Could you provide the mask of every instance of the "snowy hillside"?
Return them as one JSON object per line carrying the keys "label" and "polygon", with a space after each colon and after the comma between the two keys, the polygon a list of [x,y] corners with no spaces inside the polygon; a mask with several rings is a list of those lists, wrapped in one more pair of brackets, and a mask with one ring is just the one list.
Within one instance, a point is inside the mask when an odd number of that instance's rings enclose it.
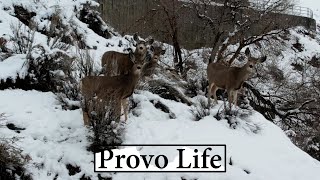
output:
{"label": "snowy hillside", "polygon": [[[161,98],[148,92],[141,92],[133,97],[140,104],[136,110],[140,114],[138,118],[130,114],[130,118],[126,126],[125,144],[164,144],[168,143],[177,144],[202,144],[219,143],[227,145],[228,164],[232,159],[232,165],[227,165],[227,174],[194,174],[190,173],[162,174],[128,174],[128,173],[112,175],[113,179],[120,180],[137,179],[179,179],[183,177],[187,179],[240,179],[249,180],[286,179],[290,180],[317,179],[319,175],[320,163],[293,145],[282,130],[263,118],[260,114],[255,112],[246,118],[237,119],[238,124],[235,130],[229,127],[226,119],[218,121],[212,117],[207,117],[200,121],[194,121],[188,106]],[[24,154],[28,154],[31,158],[26,167],[28,172],[32,174],[32,178],[41,180],[57,178],[62,180],[67,179],[78,179],[84,175],[96,180],[98,175],[93,172],[93,155],[86,150],[87,140],[86,135],[88,131],[84,128],[80,110],[70,111],[63,111],[52,93],[44,93],[33,91],[11,90],[0,91],[0,105],[1,111],[6,113],[7,119],[4,123],[12,123],[21,128],[26,128],[19,133],[6,129],[1,129],[1,136],[19,138],[15,145],[22,148]],[[149,100],[158,100],[164,102],[177,115],[177,119],[169,119],[168,115],[153,107]],[[81,168],[81,172],[69,177],[69,173],[66,167],[67,163]],[[213,115],[219,109],[215,108],[211,110]]]}
{"label": "snowy hillside", "polygon": [[[57,94],[32,90],[28,91],[17,89],[6,89],[0,91],[0,114],[4,113],[4,117],[0,117],[0,138],[15,139],[13,146],[22,150],[22,155],[26,157],[25,171],[35,180],[103,179],[124,180],[178,180],[182,179],[191,180],[207,180],[211,179],[226,180],[314,180],[320,179],[320,163],[294,145],[282,130],[259,113],[251,109],[237,109],[241,115],[234,118],[231,123],[226,117],[217,118],[216,116],[224,105],[222,101],[211,109],[207,116],[199,121],[195,121],[194,111],[202,100],[206,100],[205,96],[197,96],[189,99],[195,104],[191,106],[176,101],[165,99],[146,90],[137,90],[133,96],[133,100],[137,105],[131,112],[125,126],[125,131],[123,139],[123,144],[227,144],[227,173],[108,173],[99,174],[94,172],[93,161],[93,153],[88,151],[89,141],[88,136],[92,135],[91,131],[83,125],[82,109],[69,110],[64,108]],[[0,35],[8,40],[6,48],[14,50],[14,42],[10,42],[10,37],[13,36],[12,26],[19,24],[20,20],[15,17],[14,5],[22,6],[31,12],[38,12],[32,19],[38,23],[38,29],[49,28],[49,17],[58,10],[63,18],[64,24],[68,24],[74,28],[83,36],[83,40],[88,47],[94,61],[96,69],[100,70],[100,61],[102,54],[106,51],[115,50],[121,52],[133,45],[128,40],[131,36],[122,37],[115,32],[108,40],[97,34],[84,23],[80,21],[73,9],[79,9],[89,0],[61,0],[57,1],[39,0],[26,0],[22,2],[17,0],[0,1]],[[27,71],[25,64],[27,54],[21,53],[6,57],[1,55],[0,64],[0,80],[10,79],[15,80],[26,77]],[[319,41],[308,38],[298,33],[298,30],[291,30],[292,35],[291,44],[297,36],[305,46],[306,52],[298,54],[298,56],[305,56],[319,52],[316,48],[320,48]],[[33,45],[42,44],[49,53],[60,51],[47,45],[49,36],[36,31]],[[283,53],[284,61],[279,65],[288,75],[292,74],[291,69],[284,65],[292,59],[292,51],[289,46]],[[155,107],[153,103],[158,101],[167,106],[176,118],[172,118],[169,114]],[[73,46],[66,52],[70,55],[77,55],[77,47]],[[164,62],[169,62],[173,57],[168,53],[161,57]],[[145,154],[153,151],[150,149],[144,149]],[[123,46],[119,47],[119,42],[123,43]],[[261,86],[260,82],[256,82],[257,86]],[[106,23],[104,28],[110,28]],[[23,24],[23,28],[30,29]],[[90,1],[96,6],[96,2]]]}

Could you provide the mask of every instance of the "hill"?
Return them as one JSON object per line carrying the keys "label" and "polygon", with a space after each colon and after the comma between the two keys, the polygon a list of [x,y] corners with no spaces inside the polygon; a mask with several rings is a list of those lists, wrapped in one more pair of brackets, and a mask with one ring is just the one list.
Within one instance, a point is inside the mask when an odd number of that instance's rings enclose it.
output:
{"label": "hill", "polygon": [[[154,173],[150,174],[136,173],[99,174],[93,172],[93,154],[86,149],[90,143],[88,136],[92,136],[92,131],[83,126],[82,113],[81,109],[72,107],[79,107],[79,92],[69,92],[77,85],[83,73],[80,61],[91,57],[93,63],[94,71],[100,71],[100,61],[102,54],[106,51],[114,50],[122,52],[129,47],[133,47],[130,40],[133,36],[127,35],[122,37],[104,22],[89,17],[95,12],[82,10],[89,4],[96,7],[97,2],[85,0],[36,1],[32,0],[21,1],[15,0],[0,1],[0,33],[7,41],[0,56],[0,89],[5,89],[0,91],[1,138],[14,142],[12,146],[20,150],[25,162],[25,174],[20,174],[13,170],[17,179],[26,175],[36,180],[57,179],[111,179],[115,180],[142,179],[194,179],[203,180],[207,179],[254,180],[293,180],[318,179],[320,175],[320,162],[313,158],[293,144],[285,132],[281,128],[281,122],[272,123],[261,114],[248,106],[243,109],[237,108],[237,115],[231,118],[222,114],[223,101],[209,110],[203,110],[202,102],[206,100],[204,94],[185,98],[193,104],[191,105],[175,100],[167,99],[153,92],[147,88],[141,88],[134,93],[132,102],[136,104],[131,111],[122,138],[124,144],[227,144],[227,173]],[[278,62],[276,66],[283,71],[285,77],[289,76],[293,82],[301,77],[289,66],[295,57],[311,57],[317,54],[320,48],[318,32],[313,38],[303,32],[308,32],[300,27],[289,30],[290,36],[282,45],[281,56],[263,44],[262,47],[271,52],[271,57]],[[196,64],[199,69],[194,71],[192,77],[198,81],[205,72],[206,64],[201,56],[206,50],[190,52],[192,59],[198,59]],[[252,81],[258,88],[272,91],[275,84],[253,80]],[[171,46],[165,44],[167,51],[165,55],[161,57],[165,64],[170,64],[172,57],[170,53]],[[170,114],[154,106],[158,101],[170,109]],[[304,50],[298,52],[291,46],[298,39]],[[168,81],[168,76],[159,74],[154,79]],[[94,28],[84,22],[92,22],[89,20],[100,21]],[[187,95],[187,90],[180,86],[176,88]],[[270,66],[274,62],[270,61],[260,69]],[[71,73],[64,69],[69,66]],[[71,63],[63,64],[76,58]],[[54,23],[54,17],[59,19]],[[146,149],[146,153],[153,151]],[[45,65],[49,62],[50,66]],[[254,52],[259,54],[258,50]]]}

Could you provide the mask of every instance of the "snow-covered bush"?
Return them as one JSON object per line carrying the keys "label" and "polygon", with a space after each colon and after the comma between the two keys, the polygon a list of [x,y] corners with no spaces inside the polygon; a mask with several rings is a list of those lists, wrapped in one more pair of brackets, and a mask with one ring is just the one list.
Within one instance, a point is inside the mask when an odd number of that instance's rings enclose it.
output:
{"label": "snow-covered bush", "polygon": [[106,103],[101,103],[97,102],[97,98],[93,97],[92,99],[87,99],[82,105],[84,111],[88,112],[89,120],[90,124],[92,125],[93,137],[91,137],[92,143],[89,149],[94,152],[98,151],[102,149],[107,149],[114,148],[122,143],[122,137],[124,130],[124,125],[120,118],[118,114],[117,103],[111,100]]}
{"label": "snow-covered bush", "polygon": [[36,28],[36,24],[32,23],[30,24],[30,28],[28,28],[20,22],[17,24],[11,24],[10,27],[12,31],[13,35],[12,35],[10,40],[13,42],[13,53],[18,54],[29,54],[34,43],[35,32],[36,32],[34,28]]}
{"label": "snow-covered bush", "polygon": [[210,110],[209,112],[208,104],[205,98],[200,98],[202,99],[199,99],[197,103],[193,106],[192,107],[191,112],[194,116],[194,120],[197,121],[198,121],[204,118],[205,117],[210,115]]}
{"label": "snow-covered bush", "polygon": [[35,89],[43,91],[63,92],[67,92],[69,84],[75,83],[77,82],[72,82],[73,80],[72,72],[73,64],[75,58],[62,51],[58,50],[50,52],[45,46],[41,45],[36,45],[38,46],[33,47],[31,54],[28,60],[26,66],[28,66],[28,71],[30,78],[30,85],[35,87]]}
{"label": "snow-covered bush", "polygon": [[191,105],[193,103],[189,100],[189,96],[188,98],[181,89],[182,84],[181,86],[178,81],[168,81],[168,79],[154,79],[156,80],[151,80],[146,83],[143,88],[144,90],[148,90],[153,93],[156,94],[165,99],[168,99],[173,100],[177,102],[181,102],[187,104],[187,105]]}
{"label": "snow-covered bush", "polygon": [[[26,162],[27,158],[22,155],[22,150],[19,149],[11,145],[14,141],[14,139],[6,139],[0,138],[0,179],[13,180],[15,180],[18,176],[22,179],[26,179],[27,180],[31,178],[28,175],[24,174],[24,170],[23,166]],[[0,113],[0,121],[2,121],[6,118],[4,113]]]}
{"label": "snow-covered bush", "polygon": [[85,50],[79,49],[77,51],[77,56],[76,61],[77,69],[79,72],[79,77],[82,78],[88,76],[92,76],[99,75],[100,73],[94,65],[94,61],[92,55],[91,55],[89,50]]}
{"label": "snow-covered bush", "polygon": [[25,162],[25,158],[21,154],[22,151],[13,146],[10,146],[11,142],[7,140],[0,140],[0,179],[13,180],[17,179],[16,178],[16,177],[20,177],[21,179],[25,179],[27,180],[31,178],[28,175],[24,174],[24,170],[23,166]]}
{"label": "snow-covered bush", "polygon": [[[72,100],[79,100],[79,91],[77,77],[74,67],[74,60],[77,58],[70,54],[70,50],[71,44],[65,43],[66,39],[73,40],[73,33],[65,33],[70,30],[70,27],[64,26],[62,27],[61,18],[60,20],[59,12],[55,12],[52,16],[52,21],[49,27],[48,36],[45,42],[39,40],[39,34],[37,34],[37,38],[35,38],[39,25],[30,19],[28,27],[21,23],[11,25],[12,34],[10,40],[12,44],[12,50],[14,54],[26,54],[26,61],[23,66],[27,69],[27,75],[23,78],[18,77],[15,80],[7,79],[1,82],[1,86],[8,88],[19,88],[27,90],[33,89],[43,91],[51,91],[57,93],[63,93],[64,96]],[[58,28],[65,28],[62,30]]]}

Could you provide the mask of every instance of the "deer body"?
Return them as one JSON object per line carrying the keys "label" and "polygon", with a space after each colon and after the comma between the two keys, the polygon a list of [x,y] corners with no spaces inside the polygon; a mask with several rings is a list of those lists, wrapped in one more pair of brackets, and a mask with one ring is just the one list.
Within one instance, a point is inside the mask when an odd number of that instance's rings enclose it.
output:
{"label": "deer body", "polygon": [[[208,91],[208,106],[210,106],[211,100],[210,102],[211,95],[213,95],[215,100],[215,103],[217,103],[217,99],[216,92],[219,89],[223,89],[227,90],[230,109],[231,109],[231,103],[237,105],[237,92],[241,87],[244,81],[246,81],[249,77],[252,72],[255,65],[258,61],[259,60],[250,56],[248,61],[243,67],[230,67],[218,62],[219,63],[214,63],[212,62],[208,65],[207,70],[207,75],[209,84]],[[250,52],[248,48],[246,51],[246,55],[250,55]],[[265,57],[264,56],[263,61],[267,58]]]}
{"label": "deer body", "polygon": [[88,115],[93,111],[93,107],[88,102],[93,99],[95,99],[95,105],[104,108],[108,105],[112,105],[114,109],[117,120],[121,114],[121,106],[123,107],[125,115],[125,120],[127,120],[127,105],[126,98],[132,95],[140,76],[141,66],[137,65],[133,65],[129,74],[121,75],[112,77],[102,76],[88,76],[82,79],[81,86],[81,91],[84,98],[85,103],[87,103],[87,110],[84,110],[84,124],[87,125],[89,124],[89,119]]}
{"label": "deer body", "polygon": [[109,51],[105,53],[104,53],[102,57],[101,63],[103,67],[105,72],[103,73],[107,76],[115,76],[119,75],[128,74],[130,71],[134,63],[131,60],[130,62],[131,54],[126,54],[114,51]]}
{"label": "deer body", "polygon": [[[128,74],[131,70],[133,64],[137,64],[141,65],[145,63],[144,62],[147,56],[147,45],[153,43],[153,38],[148,41],[140,41],[137,35],[135,33],[134,38],[134,39],[137,43],[135,51],[132,53],[127,54],[114,51],[108,51],[104,53],[101,60],[101,64],[104,70],[104,74],[107,76],[115,76],[119,75]],[[134,60],[132,63],[132,59]]]}

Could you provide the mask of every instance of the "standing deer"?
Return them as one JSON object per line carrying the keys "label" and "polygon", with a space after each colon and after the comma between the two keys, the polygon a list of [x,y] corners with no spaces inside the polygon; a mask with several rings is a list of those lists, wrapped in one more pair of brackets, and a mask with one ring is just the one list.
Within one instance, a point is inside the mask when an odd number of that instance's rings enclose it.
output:
{"label": "standing deer", "polygon": [[215,100],[215,103],[217,103],[217,99],[216,92],[218,89],[223,89],[227,90],[230,110],[231,110],[231,103],[234,103],[237,107],[237,92],[241,87],[244,81],[248,79],[250,75],[253,71],[254,67],[257,62],[263,62],[266,60],[266,56],[265,56],[260,59],[252,57],[249,48],[247,48],[245,52],[245,53],[248,58],[248,62],[242,67],[229,67],[219,62],[217,63],[212,62],[208,64],[207,71],[207,75],[209,83],[208,90],[208,106],[210,106],[211,102],[210,97],[211,99],[211,95],[213,95]]}
{"label": "standing deer", "polygon": [[133,53],[135,62],[130,61],[130,55],[114,51],[108,51],[104,53],[101,60],[101,64],[105,72],[103,73],[107,76],[115,76],[119,75],[128,74],[131,70],[133,64],[138,64],[142,65],[144,63],[147,56],[147,45],[151,45],[152,44],[154,40],[152,39],[147,40],[149,41],[143,41],[139,40],[138,35],[134,33],[134,39],[137,43],[135,51]]}
{"label": "standing deer", "polygon": [[[112,106],[116,119],[120,119],[121,113],[121,107],[123,107],[124,112],[125,116],[125,120],[127,120],[128,107],[127,104],[128,104],[126,99],[133,94],[134,89],[140,77],[141,69],[141,65],[135,63],[131,68],[131,70],[129,74],[122,75],[110,77],[106,76],[88,76],[82,79],[81,84],[81,90],[84,100],[86,104],[83,113],[84,124],[89,126],[89,115],[94,110],[94,106],[99,107],[104,109],[108,106]],[[93,101],[92,104],[88,102]]]}
{"label": "standing deer", "polygon": [[151,59],[143,65],[141,73],[141,77],[143,78],[151,76],[154,72],[158,62],[160,60],[160,56],[165,54],[166,50],[163,50],[161,45],[159,46],[151,46],[150,49],[152,52]]}

